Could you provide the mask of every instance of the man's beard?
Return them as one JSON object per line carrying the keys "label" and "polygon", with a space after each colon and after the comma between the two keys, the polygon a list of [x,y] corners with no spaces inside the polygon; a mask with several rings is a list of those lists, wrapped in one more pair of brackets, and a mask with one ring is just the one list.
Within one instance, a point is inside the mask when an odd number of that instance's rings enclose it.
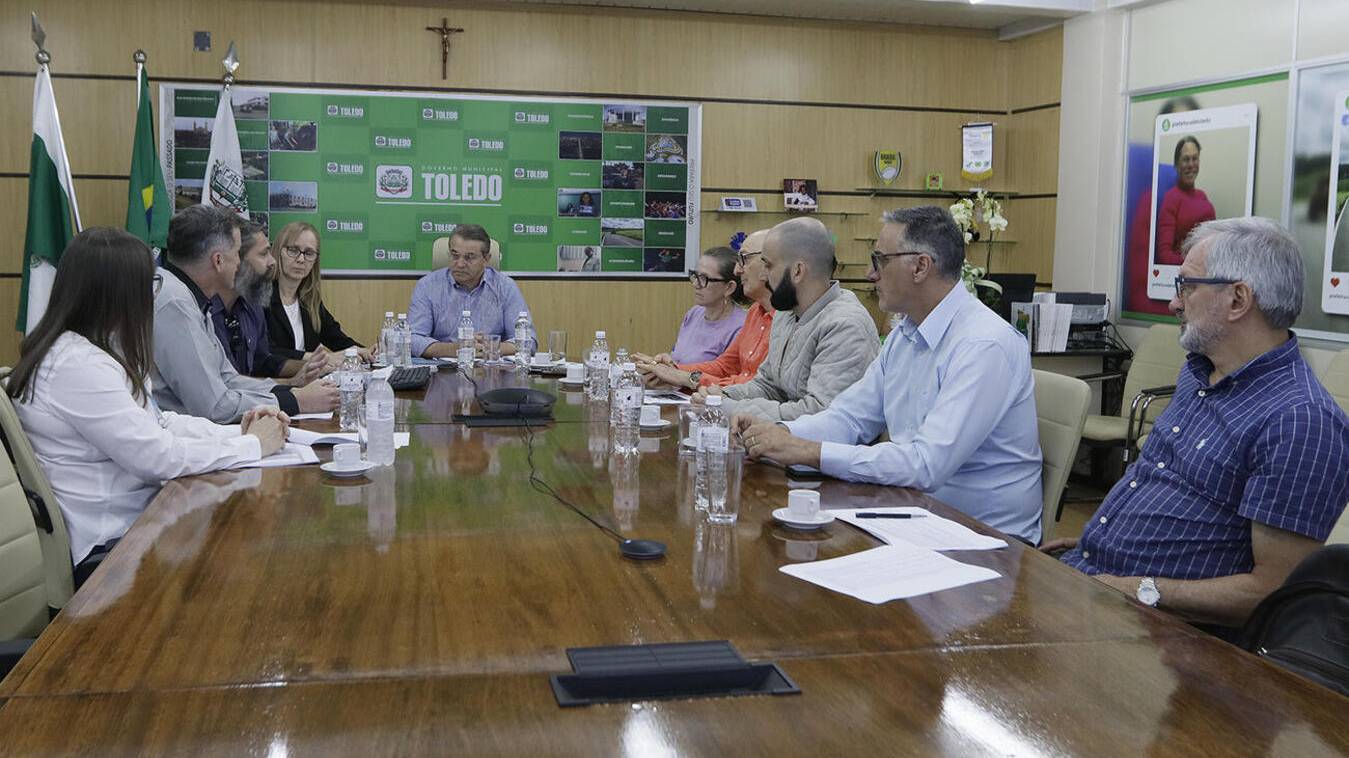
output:
{"label": "man's beard", "polygon": [[765,283],[770,289],[770,304],[776,311],[790,311],[795,309],[799,302],[797,295],[797,290],[789,275],[784,275],[781,282],[775,288]]}
{"label": "man's beard", "polygon": [[240,268],[236,276],[235,289],[238,295],[258,307],[265,308],[270,304],[272,294],[273,280],[267,272],[258,273],[250,265],[244,264]]}
{"label": "man's beard", "polygon": [[1181,325],[1181,332],[1179,340],[1180,346],[1188,352],[1206,355],[1222,336],[1222,325],[1218,324],[1202,327],[1185,320]]}

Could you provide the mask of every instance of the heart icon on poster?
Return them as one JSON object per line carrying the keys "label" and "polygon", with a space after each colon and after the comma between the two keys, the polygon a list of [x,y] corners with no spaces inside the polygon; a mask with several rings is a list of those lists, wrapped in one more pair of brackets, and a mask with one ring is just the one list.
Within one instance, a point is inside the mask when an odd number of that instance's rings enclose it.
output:
{"label": "heart icon on poster", "polygon": [[1158,277],[1160,275],[1160,271],[1157,269],[1152,269],[1152,274],[1154,278]]}
{"label": "heart icon on poster", "polygon": [[1334,287],[1338,287],[1341,281],[1339,277],[1334,277],[1330,279],[1330,284]]}

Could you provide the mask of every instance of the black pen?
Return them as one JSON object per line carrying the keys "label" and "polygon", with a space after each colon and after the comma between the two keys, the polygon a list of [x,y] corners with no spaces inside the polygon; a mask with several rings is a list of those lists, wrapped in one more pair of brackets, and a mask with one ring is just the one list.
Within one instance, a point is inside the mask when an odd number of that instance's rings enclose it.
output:
{"label": "black pen", "polygon": [[906,519],[924,517],[926,514],[898,513],[885,513],[863,512],[855,514],[855,518],[875,518],[898,519]]}

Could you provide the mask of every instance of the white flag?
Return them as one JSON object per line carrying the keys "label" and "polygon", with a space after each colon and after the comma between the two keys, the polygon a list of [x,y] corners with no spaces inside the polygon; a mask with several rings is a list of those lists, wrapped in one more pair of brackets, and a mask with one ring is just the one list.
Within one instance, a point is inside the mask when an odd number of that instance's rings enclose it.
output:
{"label": "white flag", "polygon": [[24,266],[19,310],[16,327],[27,334],[35,327],[46,310],[58,263],[62,253],[80,227],[74,188],[48,69],[45,64],[39,67],[36,78],[33,102],[33,133],[30,164],[27,227],[24,249]]}
{"label": "white flag", "polygon": [[227,86],[222,91],[212,130],[210,149],[202,190],[202,204],[227,209],[246,219],[249,215],[240,148],[232,107],[231,89]]}

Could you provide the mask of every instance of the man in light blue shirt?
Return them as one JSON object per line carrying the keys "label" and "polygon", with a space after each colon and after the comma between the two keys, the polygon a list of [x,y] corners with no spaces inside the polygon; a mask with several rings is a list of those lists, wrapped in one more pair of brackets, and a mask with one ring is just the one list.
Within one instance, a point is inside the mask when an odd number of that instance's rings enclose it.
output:
{"label": "man in light blue shirt", "polygon": [[[905,314],[861,379],[840,394],[822,411],[779,425],[739,416],[733,422],[752,457],[812,466],[835,478],[916,488],[1001,531],[1034,543],[1039,542],[1042,504],[1040,451],[1028,346],[1022,335],[966,291],[959,277],[964,259],[964,236],[945,209],[920,207],[886,213],[868,277],[876,285],[882,311]],[[888,431],[889,441],[870,444]]]}
{"label": "man in light blue shirt", "polygon": [[[486,231],[479,225],[463,224],[457,226],[450,240],[450,266],[430,273],[420,279],[414,289],[408,313],[409,326],[412,333],[411,353],[425,358],[452,357],[456,355],[459,323],[463,310],[470,311],[476,331],[486,336],[496,335],[501,338],[501,354],[515,354],[514,325],[521,311],[528,313],[528,308],[517,284],[508,276],[486,266],[491,242]],[[483,346],[477,345],[480,355]]]}

